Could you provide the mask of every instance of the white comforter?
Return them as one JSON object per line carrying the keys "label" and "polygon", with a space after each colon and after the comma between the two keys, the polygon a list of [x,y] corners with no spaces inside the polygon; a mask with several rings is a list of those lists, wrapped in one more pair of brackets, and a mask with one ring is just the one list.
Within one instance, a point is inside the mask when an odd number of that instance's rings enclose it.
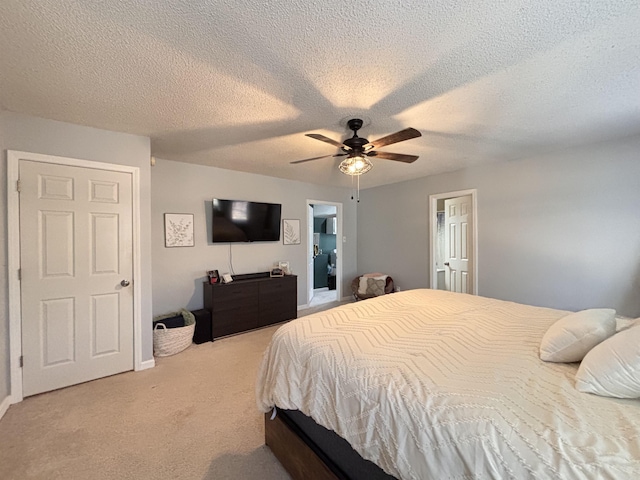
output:
{"label": "white comforter", "polygon": [[491,478],[502,479],[640,479],[640,400],[617,400],[580,393],[573,387],[577,364],[549,364],[539,360],[538,345],[548,326],[568,312],[433,290],[411,290],[343,306],[293,321],[278,329],[264,355],[256,388],[258,406],[264,413],[274,406],[299,410],[347,440],[363,456],[399,479]]}

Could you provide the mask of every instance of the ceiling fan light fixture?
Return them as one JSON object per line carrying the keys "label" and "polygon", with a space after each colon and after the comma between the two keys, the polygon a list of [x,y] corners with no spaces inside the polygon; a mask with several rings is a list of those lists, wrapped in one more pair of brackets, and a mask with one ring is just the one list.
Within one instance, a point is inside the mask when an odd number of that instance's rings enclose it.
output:
{"label": "ceiling fan light fixture", "polygon": [[352,176],[356,176],[361,175],[369,171],[374,165],[364,156],[357,155],[355,156],[349,157],[342,161],[339,166],[340,171],[345,174]]}
{"label": "ceiling fan light fixture", "polygon": [[357,135],[358,130],[363,126],[364,120],[357,118],[352,118],[347,121],[348,128],[353,131],[353,136],[346,139],[341,143],[324,135],[315,133],[307,133],[306,136],[329,144],[341,149],[343,153],[328,155],[290,162],[292,164],[298,164],[329,157],[348,156],[339,165],[339,170],[343,173],[359,180],[359,176],[369,171],[374,165],[368,160],[369,156],[398,162],[411,163],[418,159],[419,156],[377,151],[377,148],[401,142],[422,136],[419,131],[413,128],[407,128],[370,142],[366,139]]}

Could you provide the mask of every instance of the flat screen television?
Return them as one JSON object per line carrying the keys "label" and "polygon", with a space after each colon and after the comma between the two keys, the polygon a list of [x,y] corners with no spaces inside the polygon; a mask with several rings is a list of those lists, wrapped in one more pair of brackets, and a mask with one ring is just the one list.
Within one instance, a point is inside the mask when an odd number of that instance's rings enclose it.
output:
{"label": "flat screen television", "polygon": [[212,241],[215,243],[244,242],[279,241],[280,235],[281,204],[276,204],[235,200],[213,199]]}

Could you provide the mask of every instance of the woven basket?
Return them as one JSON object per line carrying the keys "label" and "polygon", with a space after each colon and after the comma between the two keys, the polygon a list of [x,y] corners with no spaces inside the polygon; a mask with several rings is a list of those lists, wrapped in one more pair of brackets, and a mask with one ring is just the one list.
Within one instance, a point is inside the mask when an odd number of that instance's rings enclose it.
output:
{"label": "woven basket", "polygon": [[163,323],[158,322],[154,328],[153,336],[154,356],[160,357],[173,355],[182,351],[191,345],[195,328],[195,318],[193,314],[187,310],[183,309],[181,311],[156,318],[158,320],[175,316],[182,314],[185,321],[185,326],[176,328],[167,329]]}

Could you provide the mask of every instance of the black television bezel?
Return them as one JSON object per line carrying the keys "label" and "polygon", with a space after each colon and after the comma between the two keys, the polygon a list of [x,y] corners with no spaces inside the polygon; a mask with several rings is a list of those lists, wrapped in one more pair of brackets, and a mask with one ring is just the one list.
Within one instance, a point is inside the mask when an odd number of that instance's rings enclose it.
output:
{"label": "black television bezel", "polygon": [[[247,200],[243,199],[231,199],[214,197],[212,201],[211,220],[212,218],[211,235],[211,242],[216,244],[233,243],[264,243],[279,242],[281,238],[282,222],[282,203],[277,203]],[[268,205],[270,210],[277,206],[278,213],[277,230],[277,238],[267,239],[260,238],[260,239],[235,240],[231,239],[217,240],[215,234],[215,214],[216,210],[214,205],[216,200],[224,202],[243,202],[255,205]]]}

